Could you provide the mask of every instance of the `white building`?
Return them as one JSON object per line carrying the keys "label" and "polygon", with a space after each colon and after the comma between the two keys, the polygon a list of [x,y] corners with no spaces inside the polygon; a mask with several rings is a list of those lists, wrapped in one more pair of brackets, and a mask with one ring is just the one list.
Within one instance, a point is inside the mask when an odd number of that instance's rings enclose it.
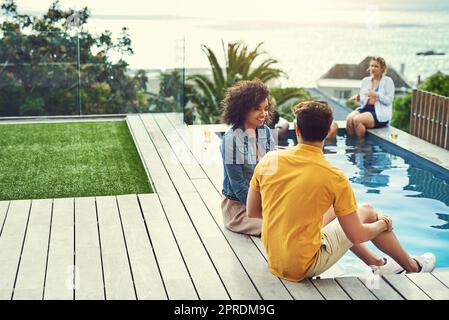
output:
{"label": "white building", "polygon": [[[317,88],[327,95],[344,104],[345,101],[355,94],[359,93],[361,82],[363,78],[369,75],[368,68],[372,57],[367,57],[359,64],[338,64],[334,66],[321,77],[317,81]],[[388,67],[386,75],[392,78],[396,89],[396,95],[401,96],[408,92],[412,89],[411,85],[397,72],[393,68]]]}

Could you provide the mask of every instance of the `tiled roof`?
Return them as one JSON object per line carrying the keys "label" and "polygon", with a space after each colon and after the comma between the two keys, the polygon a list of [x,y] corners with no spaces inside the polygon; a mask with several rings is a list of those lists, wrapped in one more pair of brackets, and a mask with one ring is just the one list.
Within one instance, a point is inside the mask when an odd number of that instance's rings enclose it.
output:
{"label": "tiled roof", "polygon": [[[360,80],[369,75],[368,68],[372,57],[366,57],[361,63],[357,64],[337,64],[334,66],[321,77],[321,79],[349,79]],[[402,88],[411,89],[411,87],[394,68],[388,67],[386,75],[392,78],[396,88]]]}

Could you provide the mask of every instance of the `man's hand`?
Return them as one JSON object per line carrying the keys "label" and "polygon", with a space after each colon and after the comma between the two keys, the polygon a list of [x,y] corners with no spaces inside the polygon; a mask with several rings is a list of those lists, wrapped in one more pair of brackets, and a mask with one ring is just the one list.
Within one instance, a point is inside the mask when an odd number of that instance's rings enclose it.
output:
{"label": "man's hand", "polygon": [[355,94],[357,95],[353,95],[349,100],[358,101],[360,101],[360,94]]}
{"label": "man's hand", "polygon": [[381,220],[385,222],[386,224],[386,231],[391,232],[393,229],[393,223],[392,218],[386,215],[378,213],[378,220]]}

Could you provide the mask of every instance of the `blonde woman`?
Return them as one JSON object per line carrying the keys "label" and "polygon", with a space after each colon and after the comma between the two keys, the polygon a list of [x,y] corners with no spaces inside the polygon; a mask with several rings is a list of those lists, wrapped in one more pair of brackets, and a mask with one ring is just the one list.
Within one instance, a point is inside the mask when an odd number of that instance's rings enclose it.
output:
{"label": "blonde woman", "polygon": [[367,129],[376,128],[380,128],[388,125],[391,120],[392,114],[392,106],[394,98],[395,87],[392,79],[385,75],[387,67],[385,60],[380,57],[373,57],[370,62],[369,68],[370,76],[363,78],[361,86],[360,93],[350,98],[359,102],[361,106],[349,114],[346,120],[346,130],[348,135],[356,134],[359,137],[364,137]]}

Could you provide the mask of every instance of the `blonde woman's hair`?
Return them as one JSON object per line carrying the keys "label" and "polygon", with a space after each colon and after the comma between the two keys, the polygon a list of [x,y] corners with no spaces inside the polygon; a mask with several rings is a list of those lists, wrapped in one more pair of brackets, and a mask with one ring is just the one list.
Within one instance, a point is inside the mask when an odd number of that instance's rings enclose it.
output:
{"label": "blonde woman's hair", "polygon": [[[371,57],[370,62],[373,61],[374,61],[378,62],[382,70],[382,73],[385,74],[387,70],[387,65],[384,58],[380,57]],[[366,70],[369,71],[369,68]]]}

